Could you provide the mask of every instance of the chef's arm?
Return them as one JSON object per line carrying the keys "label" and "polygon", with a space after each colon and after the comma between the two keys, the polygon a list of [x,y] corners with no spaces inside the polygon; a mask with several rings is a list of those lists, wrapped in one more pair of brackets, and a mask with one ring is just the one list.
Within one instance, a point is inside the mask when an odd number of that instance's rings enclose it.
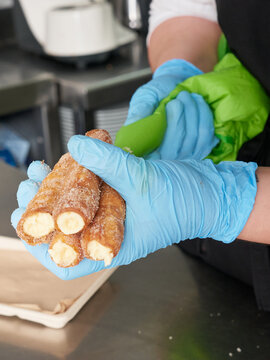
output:
{"label": "chef's arm", "polygon": [[205,72],[212,70],[217,61],[217,48],[219,39],[221,34],[221,30],[219,26],[216,22],[210,21],[202,18],[189,16],[184,16],[182,17],[175,17],[163,22],[155,29],[151,35],[148,47],[148,55],[150,64],[153,71],[163,63],[171,59],[183,59],[190,62]]}
{"label": "chef's arm", "polygon": [[259,167],[256,173],[257,177],[257,190],[254,207],[244,228],[240,234],[238,238],[249,241],[270,244],[270,179],[270,167]]}

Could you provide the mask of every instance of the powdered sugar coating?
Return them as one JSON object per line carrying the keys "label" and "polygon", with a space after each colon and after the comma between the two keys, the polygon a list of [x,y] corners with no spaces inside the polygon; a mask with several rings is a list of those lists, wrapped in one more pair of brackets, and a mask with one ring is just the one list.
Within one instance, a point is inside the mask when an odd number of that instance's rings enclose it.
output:
{"label": "powdered sugar coating", "polygon": [[[47,177],[43,180],[39,189],[36,195],[29,203],[26,210],[18,224],[17,229],[17,235],[31,245],[34,245],[48,241],[45,236],[38,238],[34,238],[24,232],[23,224],[26,218],[38,212],[43,212],[51,214],[55,221],[55,227],[57,227],[56,220],[58,215],[66,211],[74,211],[81,215],[86,226],[92,221],[98,208],[100,193],[100,179],[90,171],[80,165],[67,153],[61,157]],[[112,143],[111,137],[107,131],[96,129],[86,132],[87,136],[99,139],[107,142]]]}
{"label": "powdered sugar coating", "polygon": [[88,131],[85,135],[89,137],[97,139],[107,143],[112,144],[112,140],[110,135],[108,131],[101,129],[95,129]]}
{"label": "powdered sugar coating", "polygon": [[108,248],[112,251],[114,257],[118,254],[123,240],[124,234],[125,207],[125,203],[121,196],[112,188],[107,184],[103,182],[102,187],[99,208],[93,221],[82,233],[81,238],[81,242],[85,257],[91,258],[91,254],[87,252],[89,242],[96,241],[100,244]]}
{"label": "powdered sugar coating", "polygon": [[39,212],[44,213],[48,213],[52,215],[55,205],[61,195],[63,186],[63,178],[67,178],[68,170],[73,160],[69,154],[65,154],[60,158],[58,162],[53,169],[42,182],[40,187],[37,193],[33,199],[29,203],[25,212],[19,222],[17,226],[17,232],[18,236],[24,240],[29,244],[34,245],[48,242],[48,239],[46,237],[34,238],[26,234],[23,229],[23,225],[26,218],[34,214]]}
{"label": "powdered sugar coating", "polygon": [[65,180],[62,193],[54,207],[53,214],[55,221],[59,215],[63,213],[72,211],[77,213],[82,216],[86,227],[92,220],[98,208],[100,195],[100,180],[97,176],[87,169],[79,165],[73,158],[69,168],[69,172],[68,176]]}
{"label": "powdered sugar coating", "polygon": [[[56,221],[58,216],[63,213],[72,211],[78,213],[83,219],[86,227],[91,223],[98,209],[100,196],[100,179],[94,173],[80,165],[74,160],[72,159],[69,170],[69,175],[65,181],[65,185],[64,186],[65,190],[55,207],[53,214]],[[112,140],[107,130],[97,129],[86,132],[86,136],[98,139],[111,144]]]}

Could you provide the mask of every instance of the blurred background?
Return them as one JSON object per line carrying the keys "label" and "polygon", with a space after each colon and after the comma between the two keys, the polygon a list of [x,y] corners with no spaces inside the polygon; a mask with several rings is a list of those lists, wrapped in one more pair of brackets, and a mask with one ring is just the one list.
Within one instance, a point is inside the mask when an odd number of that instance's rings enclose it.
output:
{"label": "blurred background", "polygon": [[72,134],[83,133],[92,128],[105,128],[114,136],[126,118],[129,100],[136,88],[150,79],[151,73],[147,60],[146,47],[146,38],[150,0],[5,0],[0,0],[0,159],[12,166],[25,170],[31,161],[37,159],[44,160],[52,166],[58,159],[61,154],[67,151],[66,144]]}

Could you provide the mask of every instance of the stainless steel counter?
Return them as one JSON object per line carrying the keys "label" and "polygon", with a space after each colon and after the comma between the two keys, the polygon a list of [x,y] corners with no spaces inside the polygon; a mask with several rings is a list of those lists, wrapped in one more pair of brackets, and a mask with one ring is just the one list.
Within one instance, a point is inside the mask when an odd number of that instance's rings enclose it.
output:
{"label": "stainless steel counter", "polygon": [[214,270],[206,265],[183,254],[177,247],[173,246],[151,255],[128,266],[120,268],[64,329],[58,330],[49,329],[39,325],[14,318],[0,317],[0,360],[62,359],[129,360],[221,360],[232,359],[248,359],[265,360],[269,358],[270,350],[269,338],[270,334],[270,314],[258,313],[251,289]]}
{"label": "stainless steel counter", "polygon": [[12,45],[0,48],[0,116],[10,115],[27,110],[39,107],[42,124],[46,138],[45,144],[47,156],[47,162],[52,166],[57,160],[61,153],[59,141],[60,135],[60,130],[58,116],[58,109],[57,86],[54,76],[44,70],[36,69],[30,64],[25,65],[22,54]]}
{"label": "stainless steel counter", "polygon": [[[12,237],[16,237],[16,234],[12,226],[11,227],[10,217],[13,210],[18,207],[16,199],[16,194],[19,183],[27,178],[25,174],[21,171],[4,163],[4,162],[0,160],[0,235]],[[1,360],[1,354],[0,357]]]}
{"label": "stainless steel counter", "polygon": [[[157,252],[143,259],[118,269],[109,280],[64,329],[55,330],[15,318],[0,317],[0,360],[74,359],[117,360],[211,360],[246,359],[267,360],[270,355],[270,313],[264,313],[257,310],[253,290],[245,285],[184,254],[175,245]],[[15,194],[19,182],[25,175],[0,162],[0,194],[1,204],[5,209],[0,214],[0,226],[6,235],[13,235],[9,222],[9,215],[16,205]]]}

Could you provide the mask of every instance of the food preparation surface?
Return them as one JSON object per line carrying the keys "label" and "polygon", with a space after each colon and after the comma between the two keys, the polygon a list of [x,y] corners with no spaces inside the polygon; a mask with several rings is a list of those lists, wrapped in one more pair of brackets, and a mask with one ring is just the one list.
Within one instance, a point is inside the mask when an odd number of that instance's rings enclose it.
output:
{"label": "food preparation surface", "polygon": [[6,164],[0,159],[0,235],[5,236],[13,237],[17,237],[16,233],[11,224],[10,218],[12,211],[16,209],[18,206],[16,198],[16,194],[19,183],[27,178],[26,173],[17,169]]}
{"label": "food preparation surface", "polygon": [[214,270],[210,267],[182,253],[177,247],[173,246],[151,255],[130,265],[119,269],[64,329],[56,330],[45,328],[36,324],[14,318],[8,319],[0,316],[0,346],[1,360],[12,359],[76,359],[145,360],[206,360],[247,359],[265,360],[270,353],[269,339],[270,335],[270,314],[261,312],[257,310],[252,289]]}

